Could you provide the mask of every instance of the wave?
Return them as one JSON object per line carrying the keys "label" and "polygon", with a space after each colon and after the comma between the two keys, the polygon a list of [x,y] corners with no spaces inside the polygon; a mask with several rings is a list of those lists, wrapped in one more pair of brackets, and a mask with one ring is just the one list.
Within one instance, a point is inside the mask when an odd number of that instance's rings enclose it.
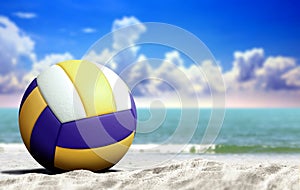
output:
{"label": "wave", "polygon": [[[175,154],[182,153],[187,154],[185,153],[192,154],[203,154],[201,153],[208,154],[244,154],[251,153],[249,154],[262,153],[285,153],[289,154],[294,153],[300,153],[300,147],[282,146],[278,146],[256,145],[241,145],[243,146],[238,145],[216,144],[209,145],[191,144],[183,145],[185,144],[162,144],[164,145],[158,144],[133,144],[128,151],[135,152],[164,153]],[[12,148],[16,150],[20,150],[25,148],[24,143],[0,143],[0,153],[4,149],[8,148]]]}
{"label": "wave", "polygon": [[208,153],[300,153],[300,147],[282,146],[276,146],[256,145],[245,145],[241,146],[237,145],[216,145],[213,147],[208,149],[207,152]]}
{"label": "wave", "polygon": [[184,153],[199,154],[203,153],[214,154],[228,154],[259,153],[300,153],[300,147],[282,146],[278,146],[256,145],[238,145],[216,144],[209,145],[189,144],[185,145],[179,144],[166,144],[162,145],[158,144],[132,144],[131,151],[143,152],[170,153]]}

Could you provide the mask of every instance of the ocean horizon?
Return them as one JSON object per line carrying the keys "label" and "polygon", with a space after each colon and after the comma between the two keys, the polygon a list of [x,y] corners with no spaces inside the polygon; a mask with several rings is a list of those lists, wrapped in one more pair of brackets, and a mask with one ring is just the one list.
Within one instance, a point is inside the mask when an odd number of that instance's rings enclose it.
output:
{"label": "ocean horizon", "polygon": [[[197,128],[188,142],[182,139],[187,139],[190,134],[183,132],[176,136],[178,139],[172,139],[172,144],[182,148],[181,144],[189,144],[184,152],[196,153],[204,147],[208,147],[206,153],[232,153],[236,154],[241,153],[300,153],[300,108],[229,108],[226,112],[223,125],[214,143],[210,145],[206,145],[200,144],[208,122],[210,118],[211,109],[200,109],[200,114]],[[139,124],[137,127],[137,132],[133,144],[134,147],[157,147],[168,142],[168,139],[172,138],[180,119],[181,109],[172,108],[166,110],[164,119],[155,129],[148,133],[139,132]],[[18,108],[0,108],[0,144],[7,144],[22,143],[21,137],[19,132],[18,117]],[[147,119],[151,118],[151,114],[148,109],[138,109],[138,118],[141,123]],[[192,124],[184,123],[184,129],[188,131],[191,130]]]}

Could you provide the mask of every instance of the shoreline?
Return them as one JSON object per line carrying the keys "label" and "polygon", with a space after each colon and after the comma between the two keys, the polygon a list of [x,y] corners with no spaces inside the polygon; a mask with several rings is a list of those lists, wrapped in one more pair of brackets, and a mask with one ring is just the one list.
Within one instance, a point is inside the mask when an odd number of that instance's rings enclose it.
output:
{"label": "shoreline", "polygon": [[[219,151],[218,148],[229,147],[239,147],[235,145],[213,144],[209,145],[189,144],[163,144],[165,145],[157,144],[150,143],[148,144],[131,144],[129,151],[135,153],[139,152],[144,153],[151,153],[174,154],[181,154],[216,155],[236,154],[259,155],[300,155],[300,148],[282,147],[277,147],[281,149],[286,148],[289,150],[287,151],[273,151],[275,152],[269,151],[249,151],[245,150],[239,151],[232,151],[228,152],[224,151]],[[23,143],[22,142],[18,143],[0,143],[0,151],[8,148],[11,150],[15,150],[26,149]],[[239,146],[242,148],[249,147],[250,149],[260,147],[266,148],[276,149],[276,147],[265,146],[261,145],[250,145],[248,146]]]}
{"label": "shoreline", "polygon": [[[96,173],[85,170],[77,170],[54,175],[41,167],[30,155],[23,144],[0,144],[0,162],[2,163],[0,167],[0,189],[30,189],[34,188],[41,189],[87,189],[109,188],[114,189],[152,189],[157,188],[162,189],[172,189],[176,188],[185,189],[269,189],[299,189],[300,161],[300,154],[194,154],[190,154],[186,153],[178,155],[169,153],[149,152],[143,152],[130,150],[123,159],[106,173]],[[155,166],[155,161],[161,163]],[[166,161],[162,163],[159,161]]]}

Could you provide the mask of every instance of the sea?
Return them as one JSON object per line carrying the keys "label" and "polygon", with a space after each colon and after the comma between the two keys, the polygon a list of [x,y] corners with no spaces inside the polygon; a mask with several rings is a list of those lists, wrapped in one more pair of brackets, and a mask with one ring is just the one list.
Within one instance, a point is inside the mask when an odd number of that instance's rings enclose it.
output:
{"label": "sea", "polygon": [[[206,131],[211,130],[215,137],[206,151],[209,153],[220,154],[240,154],[249,153],[253,154],[268,153],[286,153],[291,154],[296,153],[300,154],[300,108],[296,108],[256,109],[252,108],[250,109],[226,109],[224,119],[222,123],[218,123],[217,129],[209,129],[208,123],[212,118],[212,109],[198,109],[199,113],[194,111],[199,116],[197,122],[188,116],[182,114],[184,110],[178,109],[154,110],[142,109],[138,109],[137,113],[138,117],[138,122],[137,129],[133,145],[148,145],[173,144],[179,145],[184,144],[189,144],[197,146],[207,146],[202,142]],[[0,144],[23,143],[19,131],[18,118],[18,109],[14,108],[0,108]],[[189,151],[196,152],[192,147]]]}

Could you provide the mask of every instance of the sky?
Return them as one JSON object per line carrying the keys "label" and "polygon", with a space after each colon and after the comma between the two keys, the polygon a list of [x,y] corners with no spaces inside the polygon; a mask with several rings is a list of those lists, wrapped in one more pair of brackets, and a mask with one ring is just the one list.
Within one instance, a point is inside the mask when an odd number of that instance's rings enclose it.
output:
{"label": "sky", "polygon": [[[60,61],[70,59],[80,59],[92,44],[104,35],[117,28],[121,28],[130,24],[141,24],[145,22],[159,22],[171,24],[187,30],[203,41],[210,50],[220,67],[226,87],[226,106],[231,107],[300,107],[300,15],[300,4],[298,0],[284,1],[232,1],[211,0],[197,1],[138,1],[134,2],[126,1],[20,1],[4,1],[0,5],[0,107],[17,107],[21,96],[29,82],[44,69]],[[188,77],[199,95],[205,97],[207,92],[204,82],[195,73],[191,64],[177,50],[161,49],[149,51],[146,47],[139,50],[134,49],[128,50],[133,59],[142,60],[148,57],[157,57],[162,59],[160,67],[154,68],[148,63],[138,64],[134,69],[147,76],[153,75],[166,77],[171,80],[175,80],[176,76],[170,74],[174,65],[182,70]],[[149,82],[146,86],[136,89],[136,95],[145,96],[149,94],[156,96],[160,96],[166,92],[165,87]],[[147,30],[147,26],[143,26],[129,35],[139,38],[141,34]],[[179,88],[186,91],[191,90],[182,81],[176,80]],[[210,67],[212,71],[214,66],[207,63],[200,63],[199,68]],[[105,53],[110,54],[117,50],[112,48]],[[125,43],[135,43],[135,37],[130,40]],[[128,81],[138,79],[131,76]],[[167,68],[168,72],[162,70]]]}

